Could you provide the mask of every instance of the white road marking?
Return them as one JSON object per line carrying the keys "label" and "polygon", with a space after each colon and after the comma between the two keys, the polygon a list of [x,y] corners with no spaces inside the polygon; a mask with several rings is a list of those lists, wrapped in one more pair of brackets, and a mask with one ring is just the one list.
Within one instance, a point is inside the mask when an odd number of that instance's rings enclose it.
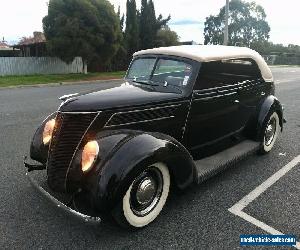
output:
{"label": "white road marking", "polygon": [[[243,211],[242,210],[269,188],[271,186],[298,164],[300,161],[300,155],[296,157],[282,168],[266,180],[238,202],[230,208],[228,210],[232,213],[255,225],[256,226],[271,234],[278,234],[283,235],[283,233],[269,226],[263,222],[249,215]],[[299,249],[300,250],[300,242],[297,242],[295,248]]]}

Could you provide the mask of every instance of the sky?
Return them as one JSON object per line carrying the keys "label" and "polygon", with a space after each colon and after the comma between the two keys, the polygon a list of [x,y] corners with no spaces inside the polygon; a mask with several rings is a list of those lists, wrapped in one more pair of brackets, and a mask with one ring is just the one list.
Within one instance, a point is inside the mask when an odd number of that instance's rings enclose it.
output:
{"label": "sky", "polygon": [[[166,18],[170,13],[171,17],[169,24],[170,28],[177,32],[181,41],[188,41],[192,40],[203,44],[203,31],[205,19],[209,15],[218,13],[220,8],[225,4],[225,0],[153,0],[155,5],[156,15],[161,14]],[[12,44],[24,36],[31,36],[34,31],[42,31],[42,19],[47,13],[47,4],[48,0],[0,0],[0,41],[3,37]],[[300,45],[300,16],[299,12],[300,6],[300,0],[287,0],[283,1],[275,0],[254,0],[264,8],[267,15],[267,20],[271,28],[270,37],[270,41],[274,43],[281,43],[286,45],[290,43]],[[126,0],[108,0],[116,7],[121,6],[121,11],[125,13]],[[138,8],[140,5],[140,0],[136,0]]]}

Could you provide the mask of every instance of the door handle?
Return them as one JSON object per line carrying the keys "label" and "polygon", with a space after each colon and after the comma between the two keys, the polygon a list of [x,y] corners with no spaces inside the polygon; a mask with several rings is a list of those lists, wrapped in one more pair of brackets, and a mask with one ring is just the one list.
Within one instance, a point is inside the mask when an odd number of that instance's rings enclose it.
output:
{"label": "door handle", "polygon": [[261,96],[265,96],[265,92],[261,92]]}
{"label": "door handle", "polygon": [[236,99],[235,101],[234,99],[234,103],[239,103],[240,101]]}

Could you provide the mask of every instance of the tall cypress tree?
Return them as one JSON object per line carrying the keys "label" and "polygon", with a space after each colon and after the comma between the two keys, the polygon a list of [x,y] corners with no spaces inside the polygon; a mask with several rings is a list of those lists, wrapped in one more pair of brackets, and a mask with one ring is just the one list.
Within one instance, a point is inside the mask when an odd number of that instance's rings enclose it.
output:
{"label": "tall cypress tree", "polygon": [[141,0],[141,10],[139,23],[140,33],[140,48],[142,49],[149,48],[148,45],[149,30],[148,15],[149,17],[148,10],[148,5],[147,0]]}
{"label": "tall cypress tree", "polygon": [[120,6],[119,6],[117,14],[119,22],[121,33],[121,37],[120,46],[116,54],[113,58],[107,70],[113,70],[111,71],[120,70],[124,70],[128,67],[127,52],[127,51],[124,39],[124,30],[123,32],[124,24],[124,14],[121,16]]}
{"label": "tall cypress tree", "polygon": [[168,18],[165,19],[164,20],[160,14],[158,18],[156,18],[155,10],[153,0],[141,0],[141,13],[139,22],[140,26],[140,47],[141,49],[145,49],[152,48],[156,46],[156,43],[157,33],[160,28],[167,24],[167,23],[170,19],[170,15]]}
{"label": "tall cypress tree", "polygon": [[151,0],[148,2],[148,6],[149,24],[149,37],[150,37],[148,41],[148,47],[151,48],[155,46],[155,43],[157,32],[160,27],[157,30],[157,23],[155,11],[153,1]]}
{"label": "tall cypress tree", "polygon": [[126,6],[127,6],[126,20],[125,37],[125,44],[127,49],[129,60],[130,60],[132,54],[138,50],[139,38],[138,26],[137,13],[136,4],[135,0],[127,0]]}
{"label": "tall cypress tree", "polygon": [[124,18],[125,20],[124,13],[121,17],[121,12],[120,7],[119,5],[117,15],[119,19],[120,23],[120,29],[123,34],[124,22]]}

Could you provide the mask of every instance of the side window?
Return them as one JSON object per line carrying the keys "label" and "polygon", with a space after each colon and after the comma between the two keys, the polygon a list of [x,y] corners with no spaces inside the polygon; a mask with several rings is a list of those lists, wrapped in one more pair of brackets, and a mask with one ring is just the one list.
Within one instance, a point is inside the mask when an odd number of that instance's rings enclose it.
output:
{"label": "side window", "polygon": [[232,59],[230,60],[223,60],[210,62],[206,62],[202,63],[196,83],[194,89],[198,90],[211,88],[220,87],[228,85],[233,85],[242,82],[246,80],[252,80],[257,79],[261,77],[260,71],[257,66],[256,62],[251,59]]}

